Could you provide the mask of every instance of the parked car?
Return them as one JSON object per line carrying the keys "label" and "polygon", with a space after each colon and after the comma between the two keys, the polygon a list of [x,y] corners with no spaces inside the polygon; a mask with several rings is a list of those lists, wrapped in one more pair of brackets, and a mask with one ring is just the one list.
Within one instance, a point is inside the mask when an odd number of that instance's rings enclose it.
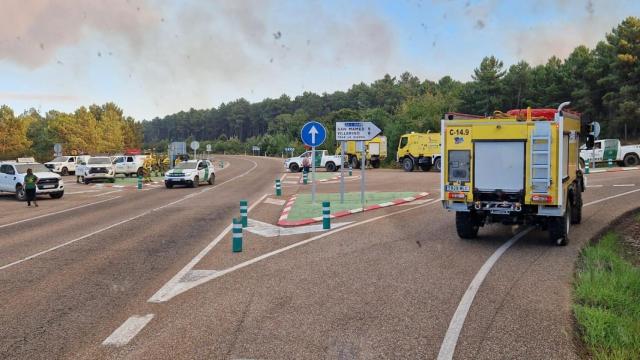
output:
{"label": "parked car", "polygon": [[34,174],[38,179],[36,186],[36,196],[46,194],[55,199],[61,198],[64,193],[64,184],[60,175],[52,172],[42,164],[36,162],[31,158],[21,158],[16,161],[6,161],[0,162],[0,191],[14,193],[17,199],[21,201],[26,200],[26,195],[24,189],[24,178],[27,172],[27,169],[31,168]]}
{"label": "parked car", "polygon": [[198,187],[201,182],[206,182],[211,185],[214,183],[215,179],[214,165],[208,160],[191,160],[187,161],[181,162],[172,169],[165,173],[164,180],[166,188],[171,188],[175,185],[185,185],[191,187]]}
{"label": "parked car", "polygon": [[84,182],[86,185],[95,180],[99,180],[111,182],[115,182],[115,168],[109,156],[98,156],[96,157],[90,157],[87,161],[82,163],[78,166],[76,176],[77,182]]}

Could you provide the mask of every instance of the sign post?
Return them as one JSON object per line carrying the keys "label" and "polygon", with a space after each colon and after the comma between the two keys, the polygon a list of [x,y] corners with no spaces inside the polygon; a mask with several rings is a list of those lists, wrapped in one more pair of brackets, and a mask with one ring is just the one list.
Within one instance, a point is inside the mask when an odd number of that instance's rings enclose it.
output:
{"label": "sign post", "polygon": [[197,141],[192,141],[190,145],[191,148],[194,152],[194,159],[197,159],[197,150],[199,147],[199,142]]}
{"label": "sign post", "polygon": [[315,148],[323,143],[326,139],[327,132],[325,128],[321,123],[314,121],[310,121],[303,126],[301,130],[301,138],[304,144],[311,147],[312,155],[312,199],[312,203],[315,203],[316,193],[316,164],[315,159],[316,153]]}
{"label": "sign post", "polygon": [[207,154],[207,158],[210,158],[210,154],[212,150],[211,144],[207,144],[206,147]]}
{"label": "sign post", "polygon": [[[348,121],[350,122],[336,122],[336,141],[342,141],[342,148],[343,164],[344,162],[344,149],[346,141],[357,141],[357,147],[356,152],[361,151],[362,155],[360,163],[361,171],[361,201],[363,212],[365,205],[365,178],[366,156],[366,150],[365,141],[371,140],[381,132],[381,129],[371,122]],[[341,185],[340,189],[342,202],[344,195],[344,174],[342,171],[341,176]]]}
{"label": "sign post", "polygon": [[341,173],[340,180],[341,178],[340,185],[340,201],[342,205],[344,202],[344,194],[345,190],[344,177],[345,157],[344,152],[345,154],[346,141],[341,141],[341,160],[342,164],[340,168],[341,169]]}
{"label": "sign post", "polygon": [[54,150],[55,156],[61,156],[62,154],[62,145],[60,143],[56,143],[54,146]]}

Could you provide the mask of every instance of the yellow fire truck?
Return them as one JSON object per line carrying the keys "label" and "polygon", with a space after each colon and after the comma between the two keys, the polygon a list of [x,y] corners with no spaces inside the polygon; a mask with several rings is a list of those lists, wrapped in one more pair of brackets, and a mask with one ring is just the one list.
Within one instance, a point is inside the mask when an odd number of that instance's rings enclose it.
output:
{"label": "yellow fire truck", "polygon": [[[370,140],[365,142],[367,162],[369,164],[374,168],[379,168],[382,161],[386,159],[387,155],[387,136],[379,135]],[[345,158],[353,168],[358,169],[361,163],[362,153],[358,151],[356,141],[346,141]],[[336,155],[341,155],[341,148],[339,144],[336,150]]]}
{"label": "yellow fire truck", "polygon": [[440,146],[441,136],[439,133],[417,133],[414,132],[402,135],[399,140],[396,161],[402,165],[404,171],[409,172],[413,171],[417,165],[424,171],[428,171],[432,169],[436,171],[441,171],[441,160],[440,156],[441,150],[441,144]]}
{"label": "yellow fire truck", "polygon": [[[445,209],[456,212],[456,228],[459,238],[476,238],[480,227],[492,223],[535,225],[548,230],[550,240],[560,246],[568,243],[570,224],[580,224],[582,209],[582,193],[585,189],[583,175],[578,165],[581,124],[579,115],[562,109],[570,103],[565,102],[556,109],[538,109],[512,110],[506,113],[497,112],[491,117],[466,116],[461,114],[446,114],[441,125],[444,169],[441,173],[441,200]],[[589,135],[587,145],[592,146],[593,138]]]}

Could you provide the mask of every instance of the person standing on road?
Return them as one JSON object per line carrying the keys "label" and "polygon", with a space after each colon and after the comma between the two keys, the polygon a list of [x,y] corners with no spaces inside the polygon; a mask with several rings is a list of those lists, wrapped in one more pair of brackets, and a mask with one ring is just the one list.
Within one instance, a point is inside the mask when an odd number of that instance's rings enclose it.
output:
{"label": "person standing on road", "polygon": [[38,206],[36,199],[36,185],[38,178],[33,173],[32,169],[28,167],[24,180],[24,185],[27,203],[30,208],[32,200],[36,208]]}
{"label": "person standing on road", "polygon": [[305,173],[309,173],[310,167],[311,165],[310,156],[305,156],[302,162],[303,170]]}

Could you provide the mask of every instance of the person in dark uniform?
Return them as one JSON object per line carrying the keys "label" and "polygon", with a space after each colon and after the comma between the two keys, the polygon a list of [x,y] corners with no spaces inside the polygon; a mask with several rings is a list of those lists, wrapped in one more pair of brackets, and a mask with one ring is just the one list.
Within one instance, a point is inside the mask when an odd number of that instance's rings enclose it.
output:
{"label": "person in dark uniform", "polygon": [[24,180],[24,185],[27,203],[30,207],[32,200],[36,208],[38,206],[36,199],[36,186],[38,178],[33,173],[32,169],[28,167]]}

